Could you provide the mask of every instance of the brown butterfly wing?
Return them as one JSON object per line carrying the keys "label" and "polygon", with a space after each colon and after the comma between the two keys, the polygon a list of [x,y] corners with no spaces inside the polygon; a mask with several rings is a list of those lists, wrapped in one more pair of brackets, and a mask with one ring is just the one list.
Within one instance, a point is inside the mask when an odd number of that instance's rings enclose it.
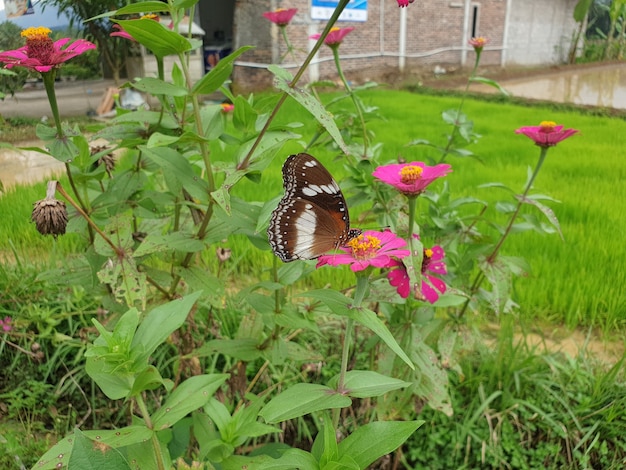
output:
{"label": "brown butterfly wing", "polygon": [[314,259],[332,250],[342,246],[359,232],[349,229],[349,216],[346,202],[336,181],[317,159],[305,153],[289,156],[283,166],[283,182],[285,194],[272,214],[268,230],[268,239],[275,254],[285,262],[301,259]]}

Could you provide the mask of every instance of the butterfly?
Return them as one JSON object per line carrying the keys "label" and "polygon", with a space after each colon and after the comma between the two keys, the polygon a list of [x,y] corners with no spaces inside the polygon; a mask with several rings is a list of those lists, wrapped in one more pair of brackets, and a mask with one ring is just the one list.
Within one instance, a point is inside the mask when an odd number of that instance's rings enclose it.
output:
{"label": "butterfly", "polygon": [[339,186],[325,167],[314,157],[304,152],[287,157],[282,169],[285,193],[271,217],[268,229],[268,239],[273,252],[284,262],[313,259],[342,246],[361,233],[359,229],[350,229],[347,204]]}

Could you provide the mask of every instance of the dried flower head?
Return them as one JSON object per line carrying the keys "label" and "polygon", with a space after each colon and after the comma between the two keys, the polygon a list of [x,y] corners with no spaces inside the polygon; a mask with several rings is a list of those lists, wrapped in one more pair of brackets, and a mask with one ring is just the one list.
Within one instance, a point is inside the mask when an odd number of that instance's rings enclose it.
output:
{"label": "dried flower head", "polygon": [[56,238],[59,235],[64,235],[68,221],[68,217],[65,203],[56,199],[55,196],[57,181],[50,181],[48,184],[46,198],[36,202],[30,219],[35,222],[37,230],[44,235],[52,235]]}

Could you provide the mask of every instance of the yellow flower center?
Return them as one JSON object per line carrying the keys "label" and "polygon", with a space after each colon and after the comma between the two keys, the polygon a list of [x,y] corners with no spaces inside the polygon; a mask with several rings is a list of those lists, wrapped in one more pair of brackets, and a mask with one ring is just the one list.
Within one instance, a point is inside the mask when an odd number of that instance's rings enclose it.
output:
{"label": "yellow flower center", "polygon": [[542,121],[540,124],[541,131],[545,133],[549,133],[553,132],[557,124],[553,121]]}
{"label": "yellow flower center", "polygon": [[425,249],[424,252],[424,257],[428,258],[432,258],[433,254],[433,253],[432,249]]}
{"label": "yellow flower center", "polygon": [[286,11],[286,9],[284,8],[278,8],[274,11],[277,13],[284,11]]}
{"label": "yellow flower center", "polygon": [[49,36],[51,30],[45,27],[31,27],[21,31],[21,36],[26,38],[26,54],[29,58],[38,60],[42,64],[47,65],[51,64],[54,52],[54,42]]}
{"label": "yellow flower center", "polygon": [[153,14],[148,14],[141,16],[140,20],[141,19],[151,19],[157,21],[159,21],[160,17],[156,14],[151,13]]}
{"label": "yellow flower center", "polygon": [[413,165],[407,165],[402,168],[400,172],[401,182],[405,184],[411,184],[416,182],[421,176],[423,172],[423,168],[419,166]]}
{"label": "yellow flower center", "polygon": [[360,235],[348,242],[347,245],[352,249],[352,253],[355,259],[366,259],[371,257],[380,249],[381,245],[381,240],[376,237],[369,235]]}
{"label": "yellow flower center", "polygon": [[331,33],[334,32],[338,31],[342,28],[338,27],[334,26],[336,27],[332,27],[330,31]]}
{"label": "yellow flower center", "polygon": [[44,40],[49,39],[49,35],[52,31],[45,27],[30,27],[25,29],[21,32],[21,36],[26,38],[27,41],[34,40]]}

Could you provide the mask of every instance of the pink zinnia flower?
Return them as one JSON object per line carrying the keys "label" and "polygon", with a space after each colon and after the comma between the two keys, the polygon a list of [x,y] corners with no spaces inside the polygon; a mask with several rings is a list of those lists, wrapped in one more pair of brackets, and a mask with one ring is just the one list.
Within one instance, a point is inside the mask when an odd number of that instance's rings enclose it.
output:
{"label": "pink zinnia flower", "polygon": [[234,104],[230,103],[223,103],[220,105],[223,113],[228,113],[233,111],[234,109]]}
{"label": "pink zinnia flower", "polygon": [[414,2],[414,0],[397,0],[398,6],[402,8],[405,7],[407,7],[409,4]]}
{"label": "pink zinnia flower", "polygon": [[7,51],[0,53],[0,62],[5,62],[8,69],[17,66],[22,66],[40,72],[48,72],[54,68],[57,68],[66,61],[87,51],[97,47],[90,42],[82,39],[76,40],[63,50],[62,47],[72,40],[69,38],[64,38],[54,42],[49,37],[51,30],[44,27],[33,27],[25,29],[21,32],[21,36],[26,38],[26,45],[18,49]]}
{"label": "pink zinnia flower", "polygon": [[484,47],[489,41],[489,39],[485,37],[475,37],[468,40],[468,42],[474,49],[477,53],[480,53]]}
{"label": "pink zinnia flower", "polygon": [[[355,29],[354,27],[341,28],[337,27],[333,27],[323,42],[330,47],[335,47],[339,46],[346,35]],[[317,40],[321,37],[321,33],[317,33],[308,37],[311,39]]]}
{"label": "pink zinnia flower", "polygon": [[578,130],[572,129],[563,129],[563,125],[558,125],[552,121],[542,121],[539,126],[529,126],[520,128],[515,131],[516,133],[525,135],[534,141],[538,146],[546,148],[552,146],[579,132]]}
{"label": "pink zinnia flower", "polygon": [[[430,249],[424,249],[421,271],[423,277],[429,281],[422,279],[421,286],[421,293],[426,300],[432,304],[438,300],[440,292],[442,294],[446,292],[447,286],[442,280],[428,273],[433,273],[439,275],[444,275],[448,272],[446,266],[443,260],[445,253],[441,246],[437,245]],[[393,260],[391,267],[392,268],[387,275],[390,285],[396,287],[399,295],[404,298],[408,297],[411,290],[410,279],[405,266],[401,261]]]}
{"label": "pink zinnia flower", "polygon": [[394,258],[403,258],[409,255],[410,251],[406,249],[399,249],[407,245],[405,240],[397,236],[388,229],[382,232],[374,231],[367,231],[349,241],[346,246],[339,248],[344,253],[326,255],[320,256],[316,268],[325,265],[336,266],[344,264],[350,264],[351,270],[355,272],[361,271],[370,266],[380,268],[389,267]]}
{"label": "pink zinnia flower", "polygon": [[284,9],[280,8],[272,12],[267,12],[263,13],[263,16],[272,22],[279,26],[283,27],[288,25],[297,12],[297,9],[293,8],[289,9]]}
{"label": "pink zinnia flower", "polygon": [[385,183],[389,184],[404,194],[410,196],[422,194],[428,185],[438,178],[447,175],[451,170],[450,164],[440,164],[433,166],[426,165],[422,162],[409,162],[411,163],[393,164],[377,167],[372,175]]}

